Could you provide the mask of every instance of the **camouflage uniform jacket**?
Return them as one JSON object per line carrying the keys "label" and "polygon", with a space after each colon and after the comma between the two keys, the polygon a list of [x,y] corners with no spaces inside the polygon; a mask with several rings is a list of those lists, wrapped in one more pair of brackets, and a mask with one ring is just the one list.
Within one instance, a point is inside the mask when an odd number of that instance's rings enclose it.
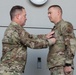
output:
{"label": "camouflage uniform jacket", "polygon": [[60,65],[65,66],[66,64],[71,65],[73,64],[73,60],[75,53],[76,48],[76,44],[75,35],[73,31],[73,27],[72,24],[63,20],[62,20],[56,24],[53,28],[52,30],[56,32],[55,33],[54,35],[56,39],[57,40],[55,44],[49,47],[49,51],[47,59],[49,69],[50,68],[52,68],[58,66],[62,66]]}
{"label": "camouflage uniform jacket", "polygon": [[6,29],[3,40],[2,39],[3,48],[1,60],[1,64],[2,62],[3,66],[7,66],[9,68],[4,70],[8,71],[12,71],[23,72],[24,71],[25,63],[26,65],[27,53],[27,47],[34,48],[39,48],[37,49],[41,48],[45,48],[48,47],[49,44],[46,38],[45,39],[45,35],[36,35],[38,36],[34,35],[31,35],[22,28],[24,27],[22,27],[16,23],[15,22],[11,22],[7,29]]}

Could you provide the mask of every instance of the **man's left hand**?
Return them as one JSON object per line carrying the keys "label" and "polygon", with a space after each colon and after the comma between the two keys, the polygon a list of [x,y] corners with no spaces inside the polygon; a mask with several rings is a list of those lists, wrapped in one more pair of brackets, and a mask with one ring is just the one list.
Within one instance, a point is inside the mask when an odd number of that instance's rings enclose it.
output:
{"label": "man's left hand", "polygon": [[65,74],[66,73],[70,73],[72,71],[72,67],[70,66],[65,66],[64,69]]}

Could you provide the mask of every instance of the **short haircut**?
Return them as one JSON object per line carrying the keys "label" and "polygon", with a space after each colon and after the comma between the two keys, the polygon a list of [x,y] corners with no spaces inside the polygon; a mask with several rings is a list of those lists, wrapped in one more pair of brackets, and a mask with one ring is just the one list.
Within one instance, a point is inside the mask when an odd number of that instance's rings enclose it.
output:
{"label": "short haircut", "polygon": [[17,13],[22,11],[22,9],[26,9],[24,7],[17,5],[15,6],[13,6],[10,11],[10,17],[12,21],[13,18]]}
{"label": "short haircut", "polygon": [[53,6],[49,6],[48,10],[53,7],[54,8],[58,8],[60,10],[61,14],[63,13],[62,8],[58,5],[51,5]]}

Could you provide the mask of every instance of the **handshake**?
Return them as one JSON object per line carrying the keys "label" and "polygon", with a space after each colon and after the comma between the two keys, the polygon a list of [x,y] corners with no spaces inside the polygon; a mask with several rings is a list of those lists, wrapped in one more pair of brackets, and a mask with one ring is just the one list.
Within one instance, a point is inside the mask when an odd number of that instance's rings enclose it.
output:
{"label": "handshake", "polygon": [[48,40],[50,45],[55,43],[56,41],[56,39],[54,35],[56,33],[53,31],[49,33],[46,35],[46,37]]}

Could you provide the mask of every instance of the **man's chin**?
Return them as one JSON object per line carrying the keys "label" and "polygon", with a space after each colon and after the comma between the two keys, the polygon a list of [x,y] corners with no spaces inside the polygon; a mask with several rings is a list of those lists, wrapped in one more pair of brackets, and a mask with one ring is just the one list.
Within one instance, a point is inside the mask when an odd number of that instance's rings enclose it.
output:
{"label": "man's chin", "polygon": [[20,25],[23,27],[25,24]]}

